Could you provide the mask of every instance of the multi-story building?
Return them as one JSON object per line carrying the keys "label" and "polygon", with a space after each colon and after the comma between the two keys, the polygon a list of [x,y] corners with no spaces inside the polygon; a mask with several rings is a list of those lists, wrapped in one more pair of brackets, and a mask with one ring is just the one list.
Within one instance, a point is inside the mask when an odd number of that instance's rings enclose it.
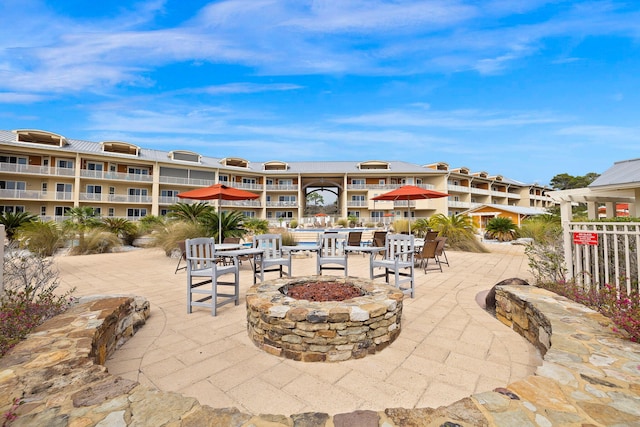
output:
{"label": "multi-story building", "polygon": [[122,141],[93,142],[71,139],[49,132],[37,130],[0,131],[0,211],[27,211],[46,219],[60,219],[70,207],[91,206],[102,216],[124,217],[135,220],[147,215],[165,215],[172,204],[183,200],[177,198],[178,193],[191,189],[220,183],[258,193],[260,198],[248,201],[222,201],[222,210],[239,210],[249,217],[265,218],[275,222],[305,218],[307,194],[314,191],[328,190],[337,196],[338,218],[357,217],[363,222],[381,222],[385,216],[404,217],[408,215],[407,201],[372,201],[373,197],[403,185],[410,184],[449,193],[449,198],[411,201],[411,216],[428,217],[437,213],[450,214],[459,213],[482,204],[498,204],[544,208],[553,205],[552,200],[544,194],[552,189],[535,184],[527,184],[484,172],[473,173],[467,168],[450,169],[446,163],[420,165],[398,161],[382,161],[288,162],[280,159],[257,164],[242,158],[212,157],[185,150],[162,151],[144,148]]}

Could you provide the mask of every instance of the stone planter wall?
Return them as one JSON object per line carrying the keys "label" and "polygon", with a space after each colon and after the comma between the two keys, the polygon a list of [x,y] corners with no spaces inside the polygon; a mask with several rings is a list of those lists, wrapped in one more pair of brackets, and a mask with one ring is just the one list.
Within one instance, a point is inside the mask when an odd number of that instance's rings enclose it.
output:
{"label": "stone planter wall", "polygon": [[[334,362],[365,357],[383,349],[396,339],[401,329],[401,321],[403,293],[394,287],[364,279],[327,276],[305,276],[291,279],[285,278],[268,281],[255,285],[247,291],[247,316],[249,337],[258,347],[271,354],[299,361],[312,362]],[[367,295],[337,302],[313,302],[291,298],[283,294],[280,289],[285,286],[315,281],[334,281],[343,283],[347,282],[365,291]]]}
{"label": "stone planter wall", "polygon": [[[174,393],[164,392],[110,375],[98,362],[139,326],[149,313],[146,300],[118,297],[87,302],[49,321],[0,360],[0,415],[12,411],[18,416],[11,426],[225,426],[240,427],[261,426],[284,427],[303,426],[328,427],[377,426],[389,427],[458,425],[463,426],[627,426],[640,425],[640,345],[625,340],[611,330],[611,323],[598,313],[549,292],[530,286],[505,286],[497,289],[497,298],[501,320],[527,337],[536,337],[538,344],[547,349],[543,364],[534,375],[496,390],[475,394],[446,407],[434,408],[390,408],[380,412],[356,410],[342,414],[310,413],[286,415],[244,413],[234,408],[213,408],[199,404],[197,400]],[[14,399],[19,399],[23,405],[12,409]]]}

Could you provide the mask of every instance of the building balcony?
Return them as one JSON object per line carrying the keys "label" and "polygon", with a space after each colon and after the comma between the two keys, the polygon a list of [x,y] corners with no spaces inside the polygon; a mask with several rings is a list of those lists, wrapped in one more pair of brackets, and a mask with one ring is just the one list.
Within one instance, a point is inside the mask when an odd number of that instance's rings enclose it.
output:
{"label": "building balcony", "polygon": [[459,193],[463,193],[467,194],[471,192],[470,191],[471,187],[458,185],[450,184],[447,185],[448,192]]}
{"label": "building balcony", "polygon": [[178,177],[166,176],[160,176],[158,181],[162,184],[182,185],[187,186],[202,187],[206,187],[214,184],[215,182],[214,180],[194,179]]}
{"label": "building balcony", "polygon": [[4,172],[16,174],[33,175],[63,176],[67,176],[71,177],[75,176],[75,168],[61,168],[45,166],[35,166],[7,163],[0,163],[0,173]]}
{"label": "building balcony", "polygon": [[153,182],[153,175],[136,174],[116,172],[106,171],[98,171],[85,169],[81,169],[80,174],[82,178],[98,179],[103,180],[128,181],[141,182]]}
{"label": "building balcony", "polygon": [[[220,202],[223,207],[247,208],[260,208],[262,203],[258,200],[243,200],[237,201],[221,200]],[[217,203],[217,200],[212,200],[211,203]]]}
{"label": "building balcony", "polygon": [[469,190],[469,192],[473,194],[486,195],[490,195],[491,193],[489,190],[477,188],[470,187]]}
{"label": "building balcony", "polygon": [[235,188],[246,190],[261,191],[262,191],[263,187],[262,184],[251,183],[231,182],[232,183],[223,182],[222,184]]}
{"label": "building balcony", "polygon": [[266,202],[266,207],[271,208],[278,208],[282,207],[293,208],[298,208],[298,204],[296,201],[290,202],[292,201],[285,202],[287,201],[270,201]]}
{"label": "building balcony", "polygon": [[152,196],[134,195],[119,195],[115,194],[93,193],[80,193],[80,201],[104,202],[105,203],[119,203],[142,204],[152,204]]}
{"label": "building balcony", "polygon": [[368,201],[364,200],[365,201],[357,200],[348,200],[347,203],[347,207],[356,207],[367,208],[369,203]]}
{"label": "building balcony", "polygon": [[385,190],[390,191],[396,189],[405,185],[413,185],[420,188],[433,190],[436,186],[429,184],[347,184],[347,190]]}
{"label": "building balcony", "polygon": [[266,185],[266,190],[269,191],[298,191],[299,186],[297,185],[274,185],[268,184],[270,185]]}

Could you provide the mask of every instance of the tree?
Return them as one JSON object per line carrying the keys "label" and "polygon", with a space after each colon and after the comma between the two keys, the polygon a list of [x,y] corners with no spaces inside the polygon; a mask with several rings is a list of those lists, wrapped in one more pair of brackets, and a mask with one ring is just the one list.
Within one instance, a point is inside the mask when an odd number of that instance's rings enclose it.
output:
{"label": "tree", "polygon": [[320,193],[316,192],[312,192],[314,193],[310,193],[306,196],[307,204],[311,204],[312,203],[316,206],[320,206],[324,205],[324,199],[323,197]]}
{"label": "tree", "polygon": [[486,228],[486,232],[489,237],[497,240],[501,242],[505,242],[513,240],[516,237],[517,231],[516,225],[514,223],[511,218],[501,217],[495,217],[488,221]]}
{"label": "tree", "polygon": [[171,205],[167,216],[172,219],[179,219],[194,223],[200,223],[204,217],[215,211],[214,207],[204,202],[200,202],[192,204],[178,202],[178,203]]}
{"label": "tree", "polygon": [[439,237],[446,237],[448,245],[453,249],[471,252],[489,252],[477,239],[474,232],[473,222],[471,217],[463,215],[455,215],[447,216],[443,214],[437,214],[430,218],[429,223],[432,229],[438,232]]}
{"label": "tree", "polygon": [[6,236],[9,242],[13,242],[15,233],[22,225],[35,221],[37,218],[36,216],[26,212],[11,212],[5,211],[0,214],[0,224],[5,225],[5,230]]}
{"label": "tree", "polygon": [[583,176],[573,176],[566,173],[558,174],[553,177],[550,181],[550,185],[555,189],[560,190],[582,188],[586,187],[599,177],[599,174],[592,172],[590,172]]}
{"label": "tree", "polygon": [[[211,212],[204,216],[201,222],[208,229],[208,234],[215,238],[216,241],[224,241],[224,237],[242,237],[248,232],[244,227],[245,216],[240,211],[230,211],[228,212],[224,212],[220,215],[216,212]],[[219,228],[222,235],[221,237],[218,236],[219,232]]]}
{"label": "tree", "polygon": [[82,207],[73,207],[64,214],[70,218],[65,220],[65,226],[69,229],[77,231],[80,246],[84,246],[84,239],[85,231],[92,228],[99,227],[101,224],[100,218],[96,215],[94,208],[87,206]]}

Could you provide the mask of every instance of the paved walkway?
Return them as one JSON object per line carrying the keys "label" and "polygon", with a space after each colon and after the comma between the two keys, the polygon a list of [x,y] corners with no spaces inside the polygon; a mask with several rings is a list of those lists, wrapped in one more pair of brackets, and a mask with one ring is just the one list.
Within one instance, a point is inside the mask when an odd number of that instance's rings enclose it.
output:
{"label": "paved walkway", "polygon": [[[166,391],[174,391],[197,398],[200,402],[217,408],[234,407],[249,413],[291,414],[316,411],[333,414],[363,409],[378,411],[393,407],[414,408],[447,405],[472,394],[504,386],[532,374],[540,359],[536,350],[520,336],[492,317],[476,304],[476,295],[504,279],[513,277],[530,278],[522,245],[489,245],[491,254],[477,254],[449,251],[450,267],[444,266],[444,272],[416,270],[416,298],[404,300],[402,332],[394,343],[379,353],[361,359],[335,363],[307,363],[278,358],[261,351],[247,338],[245,302],[242,296],[240,306],[224,306],[217,317],[212,317],[209,310],[196,308],[192,314],[186,314],[185,271],[174,273],[177,260],[167,257],[157,248],[121,253],[56,258],[63,288],[75,285],[77,296],[100,294],[133,294],[145,296],[151,303],[151,316],[144,327],[106,363],[109,372]],[[368,257],[354,254],[349,257],[349,271],[353,276],[368,277]],[[293,275],[315,274],[315,257],[293,260]],[[252,284],[249,264],[241,266],[241,296]]]}

